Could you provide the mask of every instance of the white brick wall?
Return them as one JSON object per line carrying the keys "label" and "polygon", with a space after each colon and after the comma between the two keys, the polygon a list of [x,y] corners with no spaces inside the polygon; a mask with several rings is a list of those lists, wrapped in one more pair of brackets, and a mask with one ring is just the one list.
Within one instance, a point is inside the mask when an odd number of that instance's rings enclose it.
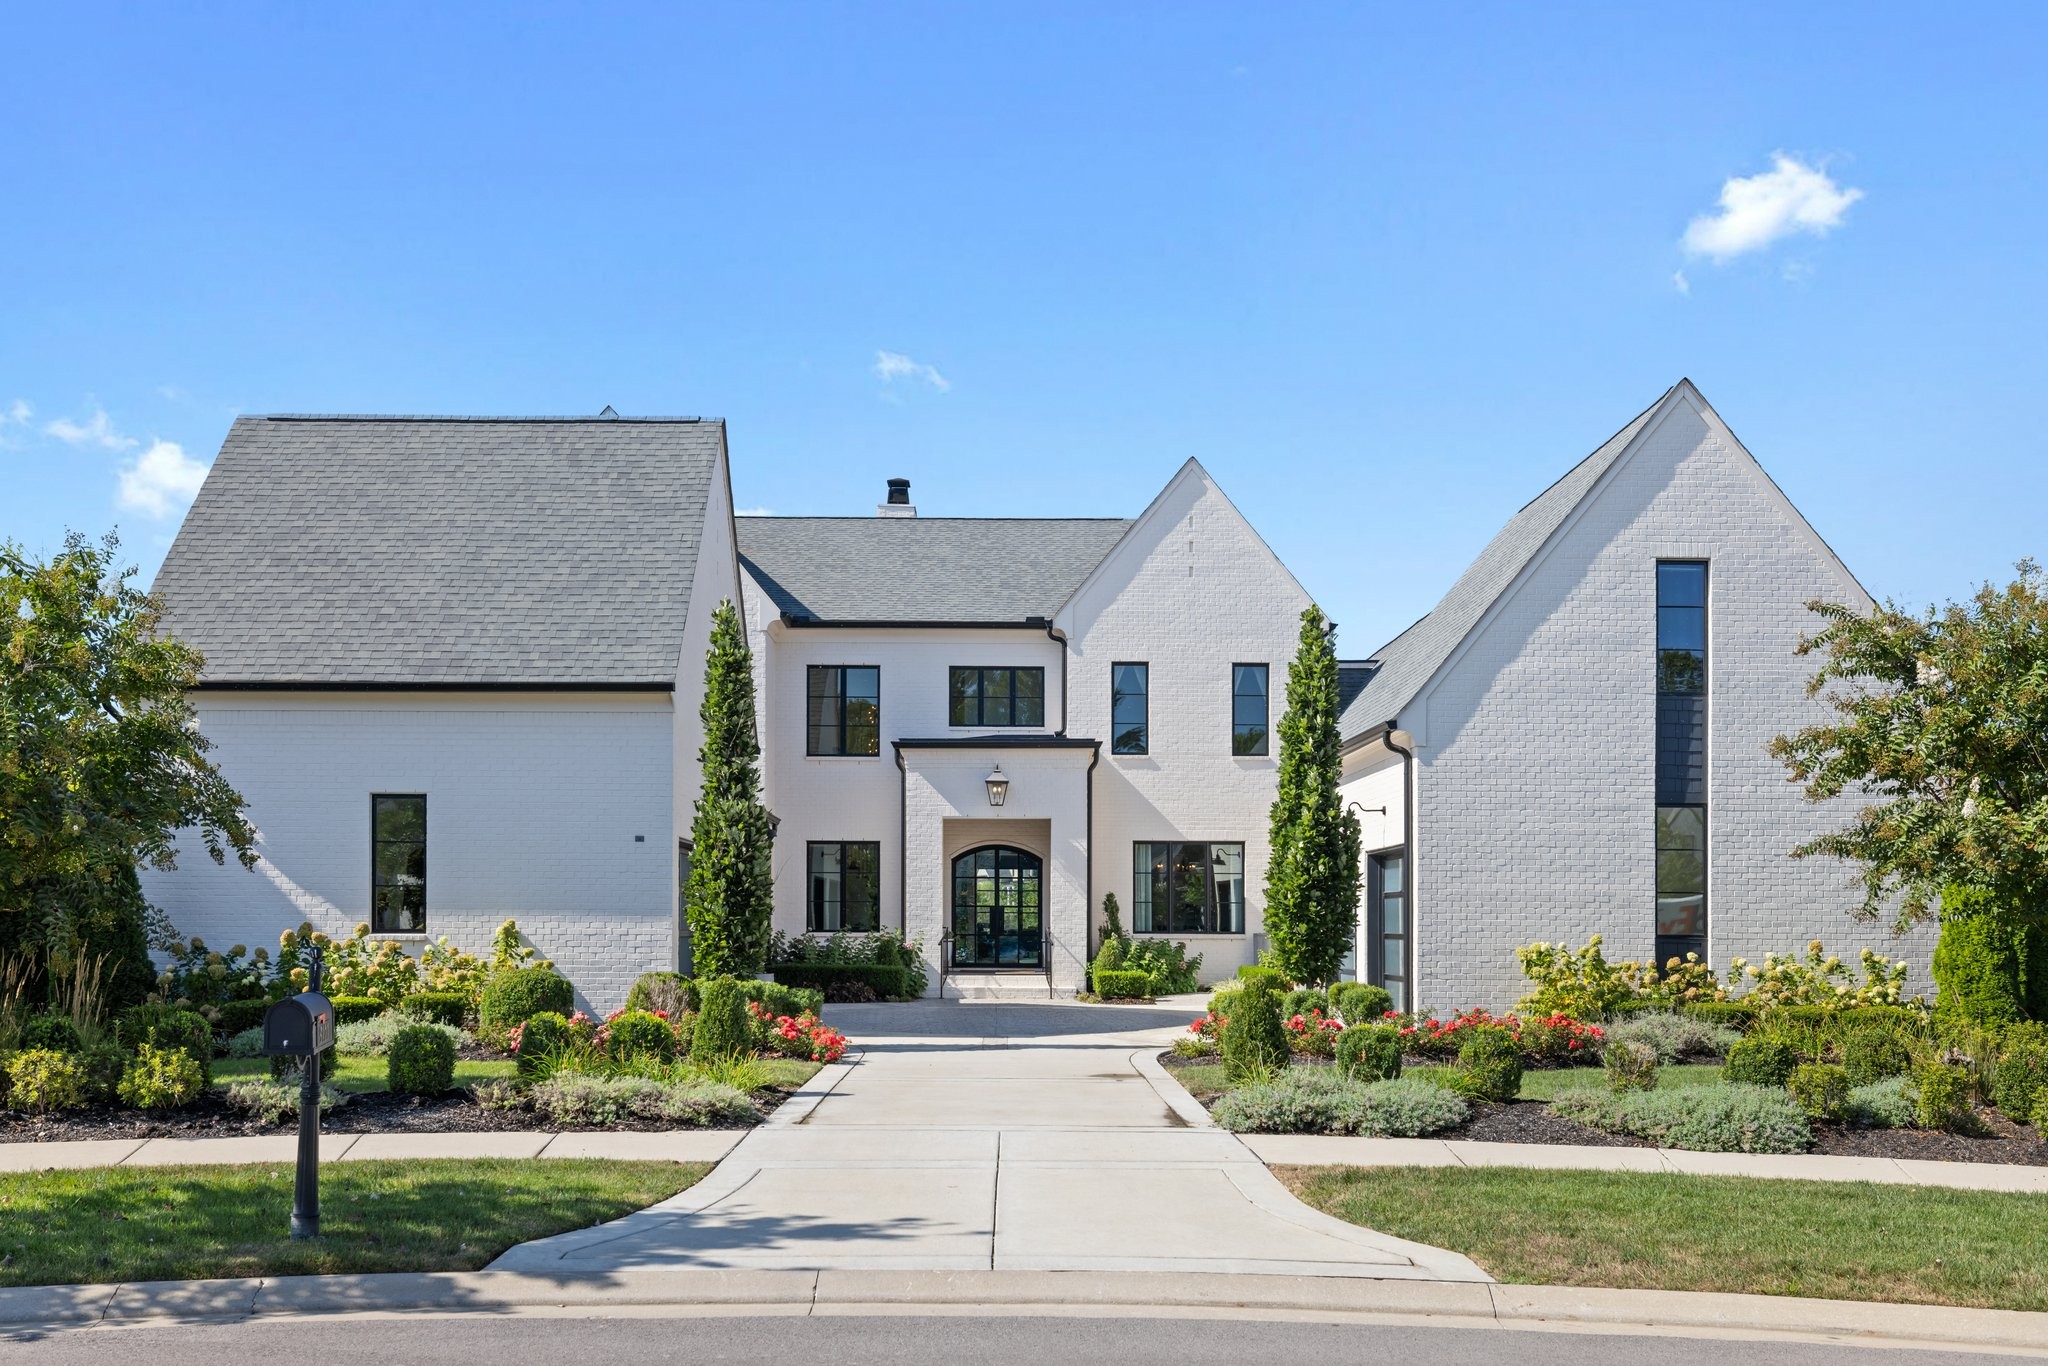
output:
{"label": "white brick wall", "polygon": [[1609,958],[1649,958],[1654,941],[1654,565],[1660,557],[1709,560],[1710,954],[1715,962],[1797,949],[1816,936],[1838,951],[1868,945],[1912,962],[1909,990],[1931,990],[1926,935],[1901,944],[1847,914],[1860,902],[1850,868],[1827,860],[1791,861],[1785,853],[1812,832],[1838,824],[1850,807],[1812,808],[1764,746],[1817,713],[1803,691],[1814,664],[1792,653],[1800,633],[1814,625],[1805,600],[1861,596],[1712,415],[1682,398],[1624,461],[1401,722],[1418,737],[1418,967],[1420,1000],[1437,1008],[1508,1004],[1525,989],[1512,953],[1520,943],[1604,935]]}
{"label": "white brick wall", "polygon": [[216,866],[189,840],[175,872],[145,874],[145,890],[184,934],[198,934],[214,945],[276,946],[278,933],[307,919],[340,936],[369,918],[371,793],[425,793],[428,798],[428,934],[477,951],[508,916],[571,979],[585,1008],[611,1009],[640,972],[673,965],[674,867],[671,802],[674,711],[667,695],[251,694],[198,694],[196,708],[223,772],[247,800],[265,861],[258,871]]}

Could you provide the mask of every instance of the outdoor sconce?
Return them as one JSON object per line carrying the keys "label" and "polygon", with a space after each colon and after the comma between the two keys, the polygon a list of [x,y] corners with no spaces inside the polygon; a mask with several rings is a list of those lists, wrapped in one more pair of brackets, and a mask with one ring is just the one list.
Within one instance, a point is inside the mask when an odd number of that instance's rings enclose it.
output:
{"label": "outdoor sconce", "polygon": [[991,807],[1002,808],[1005,804],[1009,786],[1009,781],[998,764],[985,780],[988,801]]}

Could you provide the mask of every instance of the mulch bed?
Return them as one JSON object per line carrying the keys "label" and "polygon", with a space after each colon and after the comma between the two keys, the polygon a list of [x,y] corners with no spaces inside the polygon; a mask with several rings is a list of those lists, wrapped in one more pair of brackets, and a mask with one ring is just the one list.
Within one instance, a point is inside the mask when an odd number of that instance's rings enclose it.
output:
{"label": "mulch bed", "polygon": [[[484,1132],[670,1132],[712,1127],[738,1128],[751,1126],[696,1126],[637,1120],[602,1126],[560,1125],[527,1111],[489,1109],[477,1104],[464,1089],[433,1099],[380,1092],[358,1094],[322,1115],[323,1134]],[[212,1138],[295,1134],[296,1118],[271,1126],[229,1106],[221,1093],[213,1091],[186,1109],[155,1115],[119,1107],[98,1106],[48,1117],[0,1111],[0,1143],[163,1138]],[[777,1107],[793,1092],[771,1087],[753,1095],[764,1115]]]}

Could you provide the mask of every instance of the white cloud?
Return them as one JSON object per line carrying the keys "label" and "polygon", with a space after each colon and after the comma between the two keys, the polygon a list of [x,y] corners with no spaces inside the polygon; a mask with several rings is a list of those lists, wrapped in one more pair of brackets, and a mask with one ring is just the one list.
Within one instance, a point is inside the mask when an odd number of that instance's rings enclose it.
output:
{"label": "white cloud", "polygon": [[878,349],[873,368],[874,374],[886,383],[899,379],[921,380],[939,392],[949,392],[950,384],[933,366],[917,362],[905,355]]}
{"label": "white cloud", "polygon": [[25,399],[14,399],[3,417],[0,417],[0,424],[25,425],[29,423],[33,414],[33,409]]}
{"label": "white cloud", "polygon": [[91,416],[83,423],[75,422],[68,418],[57,418],[43,428],[47,434],[74,446],[94,444],[113,450],[131,449],[139,444],[135,439],[125,436],[115,429],[104,409],[94,404]]}
{"label": "white cloud", "polygon": [[762,517],[776,515],[774,509],[764,506],[748,508],[741,508],[735,509],[735,516],[758,516]]}
{"label": "white cloud", "polygon": [[120,472],[118,503],[124,509],[135,510],[157,518],[165,518],[181,511],[196,495],[207,473],[207,466],[187,456],[179,444],[158,439]]}
{"label": "white cloud", "polygon": [[1839,186],[1823,169],[1780,151],[1773,154],[1773,169],[1755,176],[1729,178],[1722,186],[1714,212],[1693,218],[1685,233],[1682,244],[1688,253],[1723,263],[1737,256],[1762,249],[1796,232],[1820,237],[1840,225],[1848,208],[1864,196],[1864,190]]}
{"label": "white cloud", "polygon": [[1690,281],[1682,269],[1674,272],[1672,278],[1674,288],[1682,295],[1690,296],[1691,290]]}

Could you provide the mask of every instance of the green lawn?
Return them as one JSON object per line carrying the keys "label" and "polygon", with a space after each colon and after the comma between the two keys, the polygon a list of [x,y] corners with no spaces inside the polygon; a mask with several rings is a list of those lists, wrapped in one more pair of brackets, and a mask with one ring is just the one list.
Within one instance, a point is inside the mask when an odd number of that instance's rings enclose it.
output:
{"label": "green lawn", "polygon": [[[1594,1066],[1547,1070],[1525,1070],[1519,1096],[1526,1100],[1552,1100],[1567,1089],[1605,1086],[1605,1070]],[[1204,1062],[1170,1068],[1170,1074],[1198,1099],[1208,1101],[1231,1089],[1220,1062]],[[1659,1086],[1673,1088],[1706,1085],[1719,1079],[1719,1064],[1680,1064],[1660,1068]],[[1424,1078],[1445,1068],[1437,1066],[1416,1066],[1408,1068],[1403,1075]]]}
{"label": "green lawn", "polygon": [[583,1227],[651,1205],[695,1184],[710,1164],[566,1160],[378,1161],[331,1163],[321,1168],[322,1237],[298,1243],[287,1237],[294,1173],[289,1163],[218,1167],[121,1168],[0,1174],[0,1286],[331,1273],[479,1269],[515,1243]]}
{"label": "green lawn", "polygon": [[1441,1168],[1322,1168],[1280,1168],[1278,1174],[1310,1205],[1355,1224],[1464,1253],[1504,1282],[1725,1292],[2048,1310],[2048,1196],[1918,1187],[1672,1174]]}
{"label": "green lawn", "polygon": [[[387,1059],[378,1056],[340,1055],[331,1081],[338,1090],[357,1093],[387,1090]],[[516,1064],[512,1058],[475,1060],[460,1059],[455,1063],[454,1081],[457,1086],[468,1086],[482,1080],[514,1076]],[[212,1070],[216,1085],[270,1075],[268,1058],[244,1059],[214,1059]]]}

